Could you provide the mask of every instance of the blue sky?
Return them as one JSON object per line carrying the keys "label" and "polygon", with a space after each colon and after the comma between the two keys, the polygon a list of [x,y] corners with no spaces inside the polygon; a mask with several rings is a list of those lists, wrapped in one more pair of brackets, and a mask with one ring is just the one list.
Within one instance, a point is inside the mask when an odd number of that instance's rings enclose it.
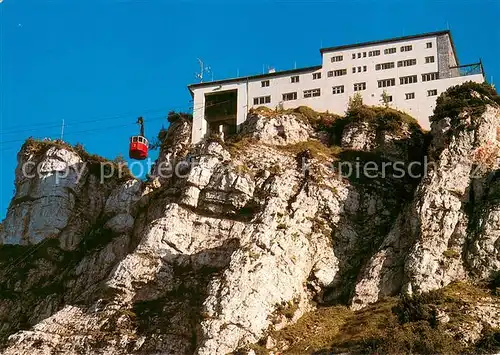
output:
{"label": "blue sky", "polygon": [[319,46],[332,46],[447,29],[451,29],[461,63],[476,62],[481,56],[488,78],[500,83],[500,30],[499,25],[500,1],[308,1],[145,1],[123,0],[119,1],[3,0],[0,4],[0,119],[0,218],[4,217],[13,192],[17,152],[26,136],[58,138],[62,119],[66,121],[65,139],[72,143],[81,142],[90,152],[113,158],[120,154],[126,157],[129,136],[138,130],[134,123],[137,116],[142,115],[146,118],[146,134],[153,138],[165,122],[163,118],[169,110],[186,110],[192,105],[186,85],[196,81],[194,74],[198,69],[197,57],[201,58],[212,67],[215,79],[261,73],[263,65],[282,70],[320,64]]}

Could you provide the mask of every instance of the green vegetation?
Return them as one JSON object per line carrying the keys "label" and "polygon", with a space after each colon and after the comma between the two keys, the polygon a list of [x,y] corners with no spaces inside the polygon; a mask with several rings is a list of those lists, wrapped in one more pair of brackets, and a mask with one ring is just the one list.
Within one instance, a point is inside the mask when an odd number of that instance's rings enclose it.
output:
{"label": "green vegetation", "polygon": [[278,110],[274,111],[266,107],[258,107],[250,110],[250,113],[256,113],[269,118],[284,114],[292,114],[305,123],[310,124],[315,130],[320,131],[328,131],[334,124],[338,120],[342,118],[341,116],[327,112],[318,112],[306,106],[300,106],[293,109],[282,110]]}
{"label": "green vegetation", "polygon": [[341,148],[337,146],[328,146],[324,144],[317,140],[312,140],[299,142],[298,143],[285,146],[278,147],[278,149],[285,151],[294,155],[296,155],[306,150],[309,150],[313,158],[314,158],[320,161],[327,161],[336,156],[341,152]]}
{"label": "green vegetation", "polygon": [[349,100],[347,109],[347,113],[357,109],[363,107],[363,100],[362,96],[359,92],[350,97],[349,96]]}
{"label": "green vegetation", "polygon": [[184,120],[190,122],[192,122],[193,118],[192,114],[183,112],[180,112],[170,111],[168,114],[167,118],[168,122],[172,123],[176,122],[180,120]]}
{"label": "green vegetation", "polygon": [[381,95],[381,101],[385,108],[389,108],[390,100],[390,96],[388,95],[386,90],[385,89]]}
{"label": "green vegetation", "polygon": [[476,342],[475,347],[470,351],[475,353],[484,354],[498,354],[500,350],[500,328],[495,329],[488,327],[484,331],[483,329],[482,337]]}
{"label": "green vegetation", "polygon": [[460,256],[459,252],[453,249],[448,249],[443,252],[443,256],[450,259],[457,258]]}
{"label": "green vegetation", "polygon": [[[468,348],[448,333],[450,329],[459,330],[463,322],[475,322],[474,318],[464,314],[464,307],[475,304],[479,300],[492,295],[488,290],[463,283],[457,282],[441,290],[413,296],[402,295],[398,298],[386,298],[359,311],[354,312],[343,306],[324,307],[306,314],[295,324],[291,325],[280,331],[271,332],[270,336],[279,344],[284,341],[290,346],[283,354],[342,353],[425,354],[436,353],[443,354],[474,353],[499,349],[500,334],[498,330],[486,328],[480,341],[474,346]],[[438,319],[438,309],[444,309],[451,320],[447,323],[440,323]]]}
{"label": "green vegetation", "polygon": [[29,154],[33,154],[35,156],[40,156],[46,153],[50,148],[55,147],[71,151],[79,155],[88,165],[89,172],[99,177],[100,179],[101,169],[101,165],[103,166],[105,174],[109,174],[110,170],[114,173],[113,177],[119,181],[123,181],[134,177],[133,176],[122,158],[118,157],[113,161],[107,159],[98,155],[88,153],[81,144],[77,143],[75,147],[61,140],[47,141],[35,139],[31,137],[26,140],[21,149]]}
{"label": "green vegetation", "polygon": [[371,107],[362,105],[362,106],[353,108],[353,109],[347,112],[345,119],[349,122],[366,122],[370,125],[375,127],[379,131],[383,130],[396,133],[400,133],[405,125],[407,125],[411,131],[421,131],[421,128],[416,119],[403,112],[391,108],[381,107]]}
{"label": "green vegetation", "polygon": [[193,119],[192,114],[183,112],[170,111],[168,114],[167,119],[169,123],[169,129],[162,127],[158,133],[157,137],[150,141],[149,148],[151,150],[156,150],[167,145],[171,144],[176,137],[175,131],[168,135],[169,130],[171,125],[177,122],[181,121],[191,123]]}
{"label": "green vegetation", "polygon": [[[500,97],[492,86],[486,83],[477,83],[470,81],[459,85],[451,87],[441,94],[436,101],[436,107],[433,116],[430,117],[431,122],[440,120],[447,117],[452,118],[452,122],[456,125],[460,123],[460,119],[458,116],[461,112],[465,111],[472,115],[481,115],[485,111],[488,98],[500,105]],[[479,96],[474,94],[475,93],[479,94]]]}
{"label": "green vegetation", "polygon": [[259,144],[257,140],[253,138],[244,136],[241,136],[237,135],[239,136],[230,137],[225,143],[221,141],[217,141],[222,145],[225,146],[232,156],[234,156],[238,155],[247,148],[252,145],[254,145]]}
{"label": "green vegetation", "polygon": [[281,304],[279,304],[276,310],[277,314],[280,314],[284,316],[289,319],[292,319],[299,307],[299,305],[298,300],[290,300],[292,301],[284,302]]}

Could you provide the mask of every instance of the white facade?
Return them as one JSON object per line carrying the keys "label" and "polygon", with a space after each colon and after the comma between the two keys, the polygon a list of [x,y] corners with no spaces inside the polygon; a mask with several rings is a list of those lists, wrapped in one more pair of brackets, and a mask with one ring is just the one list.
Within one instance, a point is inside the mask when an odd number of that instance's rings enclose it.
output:
{"label": "white facade", "polygon": [[[350,97],[358,93],[362,95],[364,103],[368,105],[382,105],[381,97],[384,90],[392,99],[390,106],[406,112],[417,119],[423,128],[429,128],[429,118],[432,114],[437,96],[451,86],[467,81],[484,82],[481,62],[471,66],[458,67],[458,62],[449,30],[381,41],[321,49],[322,65],[320,66],[267,74],[191,85],[194,104],[192,142],[197,143],[207,132],[207,122],[206,117],[207,97],[230,90],[236,90],[236,122],[238,126],[245,121],[249,109],[253,107],[265,106],[272,109],[282,107],[286,109],[301,106],[308,106],[315,110],[341,114],[345,112]],[[389,86],[380,88],[379,80],[388,80]],[[293,100],[285,100],[284,94],[297,93],[288,96]],[[477,69],[469,73],[464,73],[463,69]],[[310,96],[307,90],[316,90]]]}

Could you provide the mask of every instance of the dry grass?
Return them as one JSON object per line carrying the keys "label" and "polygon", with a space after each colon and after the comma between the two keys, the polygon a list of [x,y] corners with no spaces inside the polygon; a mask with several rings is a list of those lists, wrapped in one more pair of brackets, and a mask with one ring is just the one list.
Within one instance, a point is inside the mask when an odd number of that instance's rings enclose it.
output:
{"label": "dry grass", "polygon": [[306,150],[310,151],[313,158],[322,161],[326,161],[338,156],[337,155],[343,150],[338,146],[327,146],[319,141],[311,139],[310,140],[297,143],[285,146],[277,147],[278,149],[294,155],[296,155]]}
{"label": "dry grass", "polygon": [[234,137],[233,137],[223,144],[232,156],[239,155],[243,152],[249,147],[253,145],[255,145],[262,144],[259,141],[254,138],[246,136],[236,136]]}
{"label": "dry grass", "polygon": [[341,328],[349,317],[354,313],[344,306],[331,307],[321,308],[305,315],[295,324],[288,327],[281,331],[272,333],[271,336],[279,343],[283,341],[291,345],[285,353],[295,354],[304,353],[309,353],[323,349],[330,346],[339,332]]}
{"label": "dry grass", "polygon": [[[465,349],[462,344],[448,334],[446,330],[451,328],[460,329],[460,323],[474,321],[472,317],[464,315],[464,305],[473,305],[486,297],[494,297],[488,289],[460,282],[449,285],[442,290],[416,297],[386,298],[359,311],[354,312],[343,306],[324,307],[305,315],[295,324],[291,325],[280,331],[271,332],[270,336],[279,344],[287,343],[290,347],[282,354],[339,353],[385,353],[389,354],[432,353],[450,354],[462,351],[475,351],[476,348]],[[436,306],[445,310],[450,317],[450,321],[447,325],[436,324],[434,310]]]}

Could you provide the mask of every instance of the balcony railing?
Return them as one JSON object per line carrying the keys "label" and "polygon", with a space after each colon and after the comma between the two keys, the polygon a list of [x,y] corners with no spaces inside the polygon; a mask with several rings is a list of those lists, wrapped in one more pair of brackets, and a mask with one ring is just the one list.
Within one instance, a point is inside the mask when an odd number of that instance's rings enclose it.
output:
{"label": "balcony railing", "polygon": [[478,63],[450,67],[451,72],[453,77],[462,76],[475,75],[480,74],[484,75],[483,67],[482,62],[478,62]]}

